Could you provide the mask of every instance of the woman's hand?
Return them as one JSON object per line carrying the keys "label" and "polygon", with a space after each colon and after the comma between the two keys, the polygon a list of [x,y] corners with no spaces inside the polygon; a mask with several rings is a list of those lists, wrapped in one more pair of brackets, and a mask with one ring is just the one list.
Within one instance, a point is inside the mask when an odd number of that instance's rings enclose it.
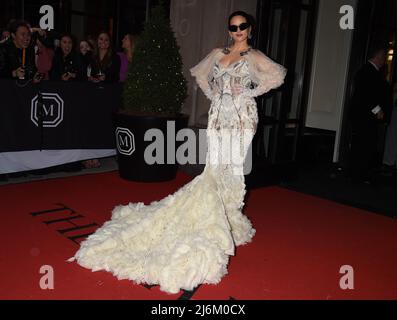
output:
{"label": "woman's hand", "polygon": [[40,83],[43,78],[44,78],[44,74],[40,73],[41,72],[36,72],[36,73],[33,78],[33,83],[35,84]]}
{"label": "woman's hand", "polygon": [[23,78],[25,75],[25,71],[23,67],[20,67],[12,72],[12,76],[15,78]]}
{"label": "woman's hand", "polygon": [[62,80],[64,81],[68,81],[73,78],[75,78],[75,74],[67,72],[68,73],[63,74],[61,77]]}
{"label": "woman's hand", "polygon": [[34,27],[35,28],[31,28],[31,33],[38,32],[40,36],[45,37],[46,37],[46,31],[40,28]]}
{"label": "woman's hand", "polygon": [[105,75],[101,75],[103,76],[95,77],[90,76],[88,79],[90,82],[98,83],[105,80]]}

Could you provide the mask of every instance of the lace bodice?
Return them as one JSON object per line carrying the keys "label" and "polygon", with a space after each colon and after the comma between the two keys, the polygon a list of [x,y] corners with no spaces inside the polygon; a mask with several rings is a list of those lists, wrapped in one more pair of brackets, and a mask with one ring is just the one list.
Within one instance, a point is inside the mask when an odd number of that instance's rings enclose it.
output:
{"label": "lace bodice", "polygon": [[248,67],[248,62],[243,58],[238,61],[234,63],[227,67],[224,67],[219,61],[215,63],[213,73],[212,88],[211,86],[212,92],[222,94],[227,94],[232,95],[232,87],[236,85],[241,85],[248,90],[251,89],[252,83],[249,72]]}
{"label": "lace bodice", "polygon": [[[208,128],[217,130],[224,129],[238,130],[247,129],[255,130],[258,120],[255,100],[247,94],[251,89],[253,85],[249,71],[249,64],[245,57],[225,68],[219,61],[214,64],[213,72],[213,76],[210,82],[210,86],[212,101],[209,113]],[[232,89],[237,86],[242,86],[242,91],[237,93]]]}
{"label": "lace bodice", "polygon": [[226,73],[236,79],[243,78],[246,82],[251,84],[251,88],[245,87],[244,96],[256,97],[282,85],[287,71],[283,66],[276,63],[258,50],[253,49],[248,52],[238,61],[227,67],[222,66],[219,62],[225,54],[223,49],[216,48],[194,67],[190,69],[192,76],[194,76],[198,85],[210,100],[218,93],[215,89],[224,88],[223,83],[216,82],[218,88],[214,87],[214,80],[218,79]]}
{"label": "lace bodice", "polygon": [[[191,73],[196,79],[197,84],[211,101],[211,106],[209,111],[208,128],[218,130],[223,129],[244,130],[256,130],[258,119],[255,100],[252,98],[264,94],[270,90],[280,86],[284,81],[286,73],[286,69],[273,61],[261,52],[254,49],[250,50],[237,61],[226,67],[220,61],[225,55],[224,50],[217,48],[210,53],[198,64],[194,67],[190,69]],[[239,87],[237,91],[232,88]]]}

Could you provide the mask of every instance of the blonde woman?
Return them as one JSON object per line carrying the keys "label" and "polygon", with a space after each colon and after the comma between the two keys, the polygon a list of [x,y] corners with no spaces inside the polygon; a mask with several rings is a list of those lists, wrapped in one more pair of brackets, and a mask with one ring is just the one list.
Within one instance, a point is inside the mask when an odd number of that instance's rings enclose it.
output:
{"label": "blonde woman", "polygon": [[129,65],[132,61],[134,49],[136,38],[134,35],[130,34],[126,34],[122,40],[122,47],[123,51],[118,53],[121,62],[120,71],[120,82],[124,82],[127,76],[128,70]]}

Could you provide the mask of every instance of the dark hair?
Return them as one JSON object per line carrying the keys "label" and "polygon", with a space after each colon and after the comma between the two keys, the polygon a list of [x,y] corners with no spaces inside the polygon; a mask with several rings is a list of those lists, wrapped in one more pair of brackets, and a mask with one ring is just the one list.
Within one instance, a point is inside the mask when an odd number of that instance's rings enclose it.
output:
{"label": "dark hair", "polygon": [[131,50],[133,51],[138,37],[137,36],[137,35],[130,33],[126,33],[125,36],[127,36],[129,38],[131,45]]}
{"label": "dark hair", "polygon": [[8,28],[11,33],[16,34],[17,30],[21,27],[25,27],[29,30],[30,30],[30,26],[29,23],[23,20],[15,20],[10,23]]}
{"label": "dark hair", "polygon": [[[71,52],[72,53],[74,52],[76,48],[75,44],[76,44],[75,38],[72,34],[68,33],[64,33],[59,36],[59,41],[61,42],[63,38],[67,37],[67,38],[71,39],[72,43],[72,47]],[[63,54],[61,46],[59,44],[59,47],[57,49],[58,52],[62,54]]]}
{"label": "dark hair", "polygon": [[85,40],[91,44],[93,48],[94,50],[96,45],[96,40],[95,36],[89,35],[88,34],[85,38]]}
{"label": "dark hair", "polygon": [[63,35],[62,33],[59,37],[60,42],[62,39],[63,38],[67,37],[71,39],[73,47],[74,47],[76,43],[75,38],[72,34],[68,33],[63,33]]}
{"label": "dark hair", "polygon": [[7,23],[6,30],[7,30],[11,32],[11,25],[17,21],[17,19],[12,19]]}
{"label": "dark hair", "polygon": [[87,39],[84,38],[80,40],[79,45],[83,42],[86,42],[88,45],[91,51],[95,50],[94,49],[94,48],[91,42]]}
{"label": "dark hair", "polygon": [[[101,31],[97,36],[94,50],[93,55],[94,62],[99,66],[97,67],[105,68],[110,67],[112,63],[112,57],[113,53],[112,44],[112,38],[109,32],[105,31]],[[100,60],[98,44],[98,40],[100,35],[103,35],[101,34],[106,34],[109,38],[110,42],[108,50],[105,56],[102,61]]]}
{"label": "dark hair", "polygon": [[234,11],[229,17],[228,21],[228,25],[230,25],[232,18],[236,16],[240,16],[244,17],[251,27],[253,30],[255,26],[255,20],[253,16],[243,11]]}
{"label": "dark hair", "polygon": [[369,49],[368,54],[368,58],[371,59],[375,57],[379,52],[383,52],[387,53],[387,48],[388,50],[387,44],[383,41],[378,41],[380,40],[373,42]]}

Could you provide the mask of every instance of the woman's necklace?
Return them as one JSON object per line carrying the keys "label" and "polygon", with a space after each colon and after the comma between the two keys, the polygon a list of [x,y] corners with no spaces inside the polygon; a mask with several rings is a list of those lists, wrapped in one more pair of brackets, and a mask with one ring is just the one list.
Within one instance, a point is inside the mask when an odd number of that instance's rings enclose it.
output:
{"label": "woman's necklace", "polygon": [[[252,47],[250,45],[247,50],[240,52],[240,56],[242,56],[246,55],[251,51]],[[229,48],[227,47],[225,47],[222,52],[226,55],[230,54],[231,52]]]}

